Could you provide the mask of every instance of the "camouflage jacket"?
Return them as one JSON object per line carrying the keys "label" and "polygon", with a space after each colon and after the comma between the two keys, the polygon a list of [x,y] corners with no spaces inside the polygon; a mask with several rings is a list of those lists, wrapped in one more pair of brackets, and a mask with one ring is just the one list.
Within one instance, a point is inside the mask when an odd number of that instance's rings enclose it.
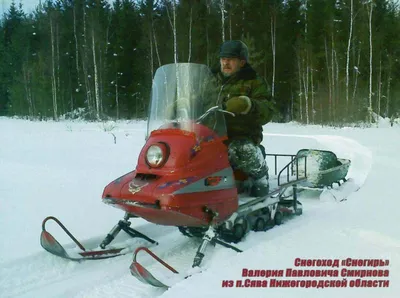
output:
{"label": "camouflage jacket", "polygon": [[238,138],[250,138],[256,144],[260,144],[263,138],[262,131],[262,126],[271,121],[275,108],[269,90],[267,83],[261,78],[249,64],[246,64],[239,72],[232,76],[228,77],[224,77],[219,69],[212,70],[216,78],[219,89],[218,104],[221,104],[225,109],[225,102],[230,98],[243,95],[250,97],[252,105],[251,110],[245,115],[240,115],[233,116],[226,114],[225,118],[226,122],[229,139]]}

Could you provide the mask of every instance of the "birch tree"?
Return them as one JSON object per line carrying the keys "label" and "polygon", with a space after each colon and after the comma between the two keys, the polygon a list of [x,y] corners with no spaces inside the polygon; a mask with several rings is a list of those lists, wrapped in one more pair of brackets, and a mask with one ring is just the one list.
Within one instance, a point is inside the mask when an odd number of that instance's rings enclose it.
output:
{"label": "birch tree", "polygon": [[35,114],[34,107],[34,103],[32,98],[31,85],[31,76],[30,69],[29,71],[27,64],[29,63],[24,63],[22,67],[23,75],[23,79],[24,83],[26,100],[28,104],[28,106],[29,118],[32,119],[34,118],[34,112]]}
{"label": "birch tree", "polygon": [[372,86],[373,66],[373,54],[372,33],[372,20],[373,8],[374,4],[372,0],[370,2],[366,4],[367,6],[368,16],[369,22],[368,20],[369,30],[369,92],[368,99],[369,97],[368,115],[369,123],[372,123],[372,111],[373,113],[372,104]]}
{"label": "birch tree", "polygon": [[353,27],[354,13],[354,9],[353,0],[350,0],[350,17],[349,34],[347,46],[346,59],[346,91],[345,89],[346,95],[346,110],[348,114],[349,100],[349,80],[350,56],[350,52],[352,37]]}
{"label": "birch tree", "polygon": [[193,8],[192,4],[190,8],[189,25],[189,46],[188,53],[189,51],[188,58],[188,62],[192,61],[191,60],[192,48],[192,31],[193,13]]}
{"label": "birch tree", "polygon": [[382,58],[380,55],[379,62],[379,69],[377,79],[377,95],[378,99],[377,108],[377,114],[380,115],[381,115],[381,107],[382,89]]}
{"label": "birch tree", "polygon": [[95,98],[96,116],[96,120],[100,120],[101,103],[100,96],[99,81],[98,64],[96,52],[95,39],[95,34],[93,26],[91,31],[92,39],[92,52],[93,62],[94,72],[95,92]]}
{"label": "birch tree", "polygon": [[272,77],[271,92],[272,98],[275,98],[275,85],[276,65],[276,28],[277,24],[276,17],[277,11],[276,13],[275,8],[272,8],[272,13],[270,17],[271,44],[272,56]]}
{"label": "birch tree", "polygon": [[54,26],[55,28],[54,21],[52,15],[50,15],[50,25],[51,45],[51,51],[52,71],[52,75],[51,79],[52,89],[53,109],[53,119],[57,121],[58,119],[58,112],[57,91],[56,70],[56,60],[55,45],[56,39]]}
{"label": "birch tree", "polygon": [[332,114],[333,108],[332,102],[333,100],[333,82],[332,74],[331,70],[330,70],[332,66],[330,66],[329,57],[329,51],[328,44],[326,38],[324,39],[325,51],[326,65],[328,84],[328,118],[331,122],[333,116],[333,112]]}
{"label": "birch tree", "polygon": [[167,9],[168,17],[173,34],[173,40],[174,56],[173,54],[174,59],[174,63],[177,63],[178,61],[177,39],[177,35],[176,18],[176,0],[172,0],[171,2],[172,10],[172,18],[168,8],[168,4],[166,2],[167,6],[166,5]]}
{"label": "birch tree", "polygon": [[225,0],[220,0],[219,7],[220,7],[221,17],[221,34],[222,40],[224,43],[225,39]]}
{"label": "birch tree", "polygon": [[309,100],[308,102],[309,94],[309,78],[310,68],[309,55],[308,34],[308,20],[307,15],[308,5],[308,1],[306,0],[304,2],[304,24],[305,22],[304,29],[304,45],[305,43],[304,50],[304,55],[303,60],[305,65],[304,66],[303,83],[304,87],[305,105],[306,119],[306,123],[309,124]]}
{"label": "birch tree", "polygon": [[89,79],[91,76],[89,72],[89,68],[88,47],[88,43],[87,39],[88,35],[87,22],[87,17],[86,6],[84,3],[82,7],[83,13],[82,12],[83,24],[83,32],[82,55],[82,68],[84,76],[85,91],[86,103],[89,114],[92,115],[94,108],[93,110],[92,101],[92,90],[91,85]]}
{"label": "birch tree", "polygon": [[385,113],[386,117],[389,117],[390,113],[389,114],[390,98],[391,87],[392,75],[392,57],[389,56],[388,59],[388,68],[387,85],[386,98]]}
{"label": "birch tree", "polygon": [[73,30],[75,46],[75,64],[77,76],[77,82],[78,86],[77,90],[79,91],[80,87],[81,87],[80,78],[79,56],[79,45],[77,33],[77,22],[76,9],[77,11],[76,5],[73,5]]}
{"label": "birch tree", "polygon": [[157,37],[155,28],[154,23],[154,11],[155,7],[158,3],[158,1],[150,0],[143,0],[141,3],[141,9],[144,13],[145,17],[145,23],[144,30],[146,30],[146,34],[148,39],[149,52],[150,56],[149,58],[150,74],[150,80],[152,80],[154,76],[154,49],[155,49],[159,66],[161,66],[161,60],[160,56],[158,52]]}

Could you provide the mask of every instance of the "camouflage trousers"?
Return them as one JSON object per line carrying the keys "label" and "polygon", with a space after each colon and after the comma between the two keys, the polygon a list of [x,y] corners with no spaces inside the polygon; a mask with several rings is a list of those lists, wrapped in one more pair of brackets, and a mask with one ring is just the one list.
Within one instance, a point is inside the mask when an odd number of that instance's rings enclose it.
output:
{"label": "camouflage trousers", "polygon": [[246,174],[252,178],[256,180],[261,178],[265,176],[268,180],[268,167],[262,152],[259,146],[255,145],[250,139],[235,139],[229,142],[228,149],[228,155],[229,161],[233,169],[237,169],[242,171]]}

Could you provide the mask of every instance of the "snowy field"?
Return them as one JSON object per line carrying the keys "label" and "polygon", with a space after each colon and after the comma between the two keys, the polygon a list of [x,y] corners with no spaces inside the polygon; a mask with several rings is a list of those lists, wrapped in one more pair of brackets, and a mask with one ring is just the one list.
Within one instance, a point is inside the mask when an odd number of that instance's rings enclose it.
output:
{"label": "snowy field", "polygon": [[[269,124],[265,126],[264,145],[269,153],[295,153],[302,148],[333,150],[338,157],[351,159],[352,165],[348,175],[361,188],[339,204],[328,191],[320,195],[301,193],[304,215],[288,220],[282,225],[265,232],[250,232],[239,246],[244,252],[240,253],[218,246],[208,248],[201,272],[179,282],[168,290],[153,288],[136,280],[130,273],[131,254],[112,259],[77,263],[53,256],[43,250],[39,242],[42,220],[49,215],[57,216],[82,243],[98,243],[123,216],[123,212],[101,203],[101,195],[104,187],[111,181],[134,168],[141,148],[144,143],[145,122],[90,123],[80,122],[37,122],[0,118],[0,297],[66,297],[122,297],[336,297],[400,297],[400,197],[398,188],[400,168],[400,125],[391,126],[383,120],[379,128],[333,128],[292,124]],[[188,272],[199,243],[197,239],[186,238],[173,227],[156,226],[137,218],[132,225],[161,244],[150,248],[181,272]],[[287,277],[287,269],[315,272],[330,272],[328,276]],[[279,277],[247,277],[242,275],[244,269],[266,272],[284,273]],[[63,245],[70,246],[71,242],[56,225],[49,224],[48,228]],[[329,260],[314,262],[314,266],[298,267],[299,260]],[[150,269],[157,267],[152,260],[144,256],[139,260]],[[267,287],[246,287],[256,280],[267,281]],[[136,241],[138,246],[147,243],[141,240],[132,240],[122,235],[119,241]],[[380,267],[366,266],[374,263],[363,260],[384,260]],[[327,266],[331,261],[340,260],[338,267]],[[277,287],[284,280],[289,287]],[[355,267],[349,266],[352,262],[349,258],[356,260]],[[366,276],[350,276],[351,272]]]}

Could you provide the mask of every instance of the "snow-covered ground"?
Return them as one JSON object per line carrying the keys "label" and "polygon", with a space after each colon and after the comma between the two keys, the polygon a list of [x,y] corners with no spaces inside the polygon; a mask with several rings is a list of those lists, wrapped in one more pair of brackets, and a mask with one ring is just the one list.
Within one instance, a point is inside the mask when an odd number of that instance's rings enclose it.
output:
{"label": "snow-covered ground", "polygon": [[[201,272],[177,283],[169,290],[157,289],[141,283],[131,276],[129,268],[132,259],[131,254],[112,259],[77,263],[53,256],[43,250],[39,242],[42,220],[49,215],[57,216],[82,243],[99,243],[105,235],[123,215],[121,211],[103,204],[101,198],[103,188],[111,181],[134,168],[144,140],[145,123],[132,121],[114,123],[56,122],[34,122],[4,118],[0,118],[0,297],[193,297],[400,297],[400,234],[399,223],[400,197],[397,186],[400,169],[400,125],[391,127],[385,122],[378,128],[334,128],[293,124],[269,124],[265,126],[264,145],[269,153],[295,153],[301,148],[314,148],[334,151],[338,157],[351,159],[352,165],[348,176],[361,188],[349,196],[346,201],[339,203],[326,191],[319,199],[315,194],[301,196],[304,214],[266,232],[251,232],[238,246],[245,252],[239,253],[219,246],[208,248]],[[133,221],[133,227],[159,241],[160,245],[150,248],[179,270],[187,273],[200,241],[182,236],[174,227],[156,226],[140,219]],[[70,246],[71,242],[56,225],[49,223],[48,228],[63,245]],[[244,269],[256,270],[267,274],[271,271],[284,276],[272,277],[247,277],[242,275]],[[288,276],[287,269],[302,270],[312,275],[326,272],[328,276]],[[139,256],[142,264],[159,272],[155,262],[143,254]],[[147,244],[142,240],[132,240],[122,234],[118,240],[140,245]],[[256,280],[267,281],[267,287],[246,287]],[[316,260],[313,266],[297,266],[302,260]],[[365,260],[384,260],[381,266],[373,267]],[[366,266],[352,267],[348,258],[358,260]],[[370,276],[350,277],[352,273]],[[330,266],[332,262],[339,267]]]}

